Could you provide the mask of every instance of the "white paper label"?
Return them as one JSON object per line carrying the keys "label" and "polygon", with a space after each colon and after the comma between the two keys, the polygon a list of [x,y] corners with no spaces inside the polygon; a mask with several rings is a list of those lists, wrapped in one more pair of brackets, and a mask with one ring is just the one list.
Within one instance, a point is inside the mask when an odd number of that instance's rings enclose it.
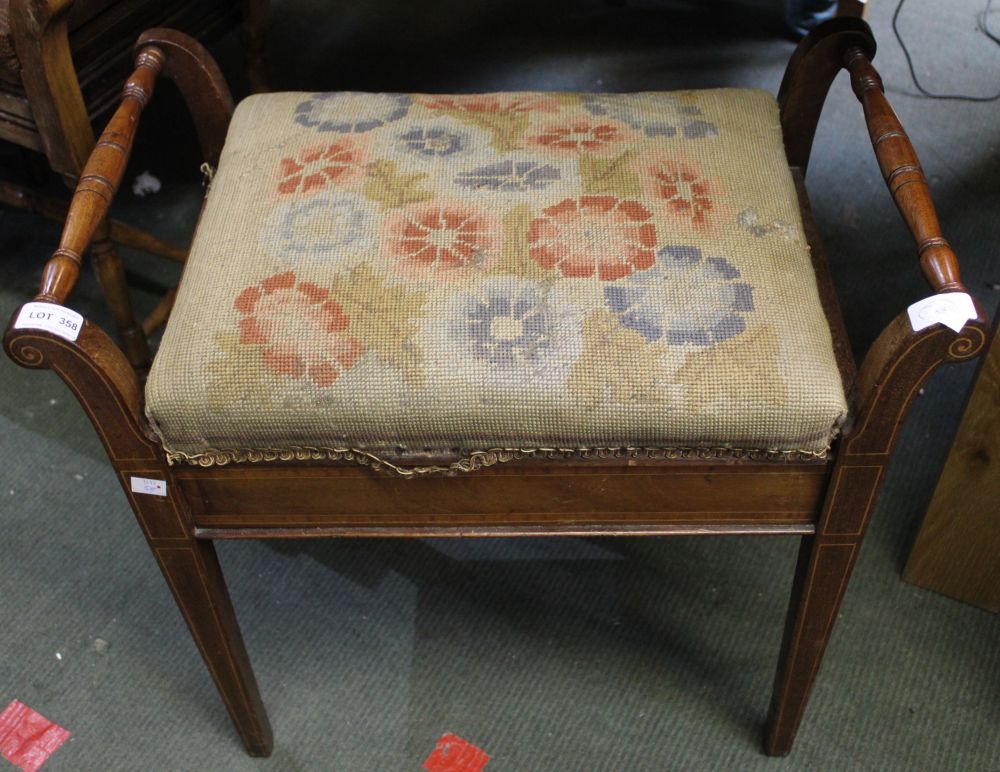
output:
{"label": "white paper label", "polygon": [[967,320],[976,318],[977,314],[971,297],[965,293],[952,293],[948,292],[931,296],[915,303],[908,307],[908,314],[914,331],[919,331],[937,323],[943,324],[956,332],[961,332]]}
{"label": "white paper label", "polygon": [[133,493],[137,493],[167,497],[167,487],[165,481],[153,479],[137,477],[130,477],[131,483],[131,489]]}
{"label": "white paper label", "polygon": [[55,334],[71,342],[77,340],[84,321],[82,315],[68,308],[54,304],[43,302],[29,302],[22,307],[14,326],[15,329],[41,329]]}

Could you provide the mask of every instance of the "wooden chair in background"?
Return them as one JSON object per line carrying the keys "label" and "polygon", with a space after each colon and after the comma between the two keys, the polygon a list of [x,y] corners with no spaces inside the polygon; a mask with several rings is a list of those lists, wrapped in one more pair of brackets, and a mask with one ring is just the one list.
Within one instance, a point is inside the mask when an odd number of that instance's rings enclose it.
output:
{"label": "wooden chair in background", "polygon": [[[216,37],[241,23],[251,85],[256,92],[268,88],[263,41],[269,13],[269,0],[123,0],[0,0],[0,138],[45,155],[49,166],[74,188],[96,141],[91,123],[108,115],[132,66],[131,43],[142,30],[159,25],[169,25],[204,41]],[[111,220],[99,226],[91,246],[95,270],[116,322],[122,347],[135,367],[148,368],[150,354],[145,336],[165,321],[175,293],[171,290],[143,324],[136,320],[129,297],[122,263],[114,244],[118,243],[182,263],[188,252],[124,223]],[[7,180],[0,180],[0,202],[62,221],[66,214],[66,204]]]}
{"label": "wooden chair in background", "polygon": [[[120,106],[82,175],[59,248],[47,265],[36,301],[19,309],[5,336],[5,350],[21,366],[55,370],[79,398],[97,432],[248,752],[268,755],[273,739],[213,547],[214,539],[556,535],[785,534],[799,537],[801,545],[765,740],[766,753],[779,756],[790,750],[905,414],[920,386],[939,364],[975,358],[987,343],[986,319],[977,306],[958,333],[938,324],[915,330],[900,298],[889,298],[902,312],[879,336],[856,371],[803,182],[816,127],[828,87],[845,67],[865,114],[879,167],[917,246],[921,267],[937,301],[947,304],[964,293],[955,256],[942,236],[919,163],[870,63],[876,46],[865,22],[841,17],[818,28],[800,44],[789,64],[776,101],[792,194],[786,203],[800,212],[819,292],[814,318],[829,330],[831,375],[847,397],[847,417],[831,449],[817,453],[743,448],[720,437],[683,447],[654,447],[639,440],[620,447],[588,447],[583,441],[531,448],[511,443],[522,427],[512,425],[486,449],[457,457],[402,448],[377,454],[355,444],[259,447],[230,452],[224,438],[201,454],[178,452],[155,388],[146,395],[126,356],[103,331],[64,308],[79,272],[82,251],[102,230],[109,200],[119,184],[141,113],[161,72],[177,82],[195,118],[205,159],[217,172],[185,276],[205,257],[220,282],[228,272],[222,250],[198,257],[197,250],[209,227],[226,229],[215,214],[238,150],[220,160],[234,106],[218,70],[198,43],[169,30],[150,30],[137,43],[137,65]],[[218,313],[248,320],[250,308],[284,292],[320,315],[331,337],[350,323],[330,291],[290,277],[290,272],[250,286]],[[375,121],[330,112],[337,100],[320,94],[293,114],[331,138],[330,159],[346,150],[336,143],[351,130],[362,132],[399,116],[386,111]],[[262,352],[276,374],[327,385],[361,356],[341,338],[333,359],[308,365],[281,351]],[[345,179],[339,166],[307,176],[310,153],[282,164],[285,190]],[[423,97],[423,104],[481,111],[470,119],[489,126],[498,95],[472,99]],[[435,129],[400,136],[418,153],[450,154],[459,144]],[[194,333],[184,295],[204,290],[200,278],[184,283],[166,336]],[[738,217],[747,239],[792,233],[792,225]],[[266,331],[255,321],[240,321],[244,343],[258,346]],[[636,318],[619,317],[632,331],[606,333],[641,347]],[[374,285],[362,266],[344,291],[366,292]],[[712,258],[715,280],[731,280],[738,272],[722,258]],[[475,184],[487,192],[515,182],[492,182],[494,171],[478,171]],[[165,336],[151,380],[190,374],[156,370],[172,345]],[[748,292],[733,287],[727,301],[732,308],[749,308]],[[556,174],[550,170],[528,178],[519,189],[533,191]],[[506,127],[516,126],[532,97],[520,95]],[[385,164],[369,165],[358,172],[402,178]],[[554,128],[537,140],[548,144],[572,142]],[[688,133],[701,138],[712,133],[702,115]],[[694,251],[667,252],[689,266],[701,259]],[[627,204],[620,217],[644,218],[642,205]],[[402,95],[378,95],[379,104],[409,105]],[[667,108],[689,116],[695,111],[672,96]],[[544,268],[552,256],[543,246],[530,259]],[[752,392],[756,363],[748,360],[744,386]],[[582,197],[579,206],[603,207],[607,197]],[[320,432],[327,420],[318,413],[304,429]],[[626,103],[613,100],[594,108],[599,116]],[[557,111],[561,103],[549,94],[538,109]],[[752,405],[761,398],[732,393],[728,400]],[[417,197],[410,176],[398,196]],[[499,345],[477,355],[501,357],[508,350]],[[371,416],[377,417],[382,407],[369,391]],[[644,362],[636,358],[628,372],[641,377]],[[668,137],[671,127],[656,125],[651,133]],[[532,225],[529,241],[550,226]],[[551,217],[570,217],[564,204]],[[302,346],[315,338],[303,327]],[[238,377],[221,368],[212,377]],[[729,322],[721,337],[739,332]],[[281,105],[297,99],[274,95]],[[268,108],[259,100],[245,110]]]}

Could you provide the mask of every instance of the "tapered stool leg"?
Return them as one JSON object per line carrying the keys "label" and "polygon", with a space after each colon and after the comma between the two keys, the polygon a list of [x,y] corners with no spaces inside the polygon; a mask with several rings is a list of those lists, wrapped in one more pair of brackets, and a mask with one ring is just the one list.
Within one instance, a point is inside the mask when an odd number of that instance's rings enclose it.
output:
{"label": "tapered stool leg", "polygon": [[815,536],[803,537],[791,597],[765,738],[765,750],[770,755],[786,755],[791,749],[800,723],[866,530],[888,458],[887,454],[865,454],[853,457],[845,451],[835,466]]}
{"label": "tapered stool leg", "polygon": [[212,542],[191,539],[151,540],[154,554],[239,734],[249,754],[255,756],[268,756],[273,744],[272,733]]}
{"label": "tapered stool leg", "polygon": [[765,737],[765,750],[769,755],[780,756],[790,752],[838,612],[860,545],[860,539],[844,538],[803,537],[800,552]]}

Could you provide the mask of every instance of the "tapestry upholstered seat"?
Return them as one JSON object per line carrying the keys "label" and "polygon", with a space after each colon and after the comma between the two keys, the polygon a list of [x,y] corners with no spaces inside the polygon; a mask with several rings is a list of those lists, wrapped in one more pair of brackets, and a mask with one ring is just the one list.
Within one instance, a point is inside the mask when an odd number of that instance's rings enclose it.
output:
{"label": "tapestry upholstered seat", "polygon": [[459,465],[490,449],[575,451],[635,447],[691,452],[824,455],[847,409],[783,146],[777,103],[763,90],[717,90],[628,94],[514,93],[457,96],[347,93],[257,95],[242,102],[235,112],[173,312],[147,384],[147,414],[173,462],[219,463],[269,458],[446,456]]}

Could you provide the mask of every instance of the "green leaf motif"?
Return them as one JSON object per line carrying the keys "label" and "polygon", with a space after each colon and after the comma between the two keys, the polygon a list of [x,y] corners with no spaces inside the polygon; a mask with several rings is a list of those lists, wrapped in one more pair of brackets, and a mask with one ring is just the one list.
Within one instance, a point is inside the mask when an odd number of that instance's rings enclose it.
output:
{"label": "green leaf motif", "polygon": [[383,211],[429,200],[434,198],[433,191],[422,188],[421,183],[430,176],[426,172],[402,173],[398,171],[395,162],[386,160],[378,160],[367,165],[368,178],[363,188],[363,193],[370,199],[379,203]]}
{"label": "green leaf motif", "polygon": [[219,353],[206,364],[208,379],[206,398],[208,405],[218,410],[225,410],[235,403],[241,403],[256,409],[268,409],[272,407],[272,397],[281,381],[260,364],[261,351],[264,347],[260,345],[240,343],[239,333],[219,332],[214,338]]}
{"label": "green leaf motif", "polygon": [[358,340],[366,351],[371,351],[388,364],[399,368],[406,383],[419,387],[425,379],[420,349],[414,341],[417,320],[424,315],[425,293],[409,291],[404,285],[388,283],[384,277],[368,265],[362,264],[351,271],[347,276],[337,279],[330,294],[342,307],[351,320],[348,334]]}
{"label": "green leaf motif", "polygon": [[554,271],[544,268],[530,257],[530,248],[527,237],[535,212],[531,205],[524,204],[513,207],[503,219],[503,240],[500,258],[492,271],[502,274],[509,274],[530,279],[552,279]]}
{"label": "green leaf motif", "polygon": [[[714,409],[719,400],[737,400],[745,398],[745,383],[754,383],[755,394],[766,395],[766,402],[771,405],[781,406],[787,403],[788,389],[780,374],[779,365],[780,351],[778,338],[772,326],[753,326],[741,335],[690,354],[675,375],[674,380],[687,388],[687,403],[689,411],[699,415]],[[729,375],[735,369],[742,374],[741,379],[734,379]]]}
{"label": "green leaf motif", "polygon": [[637,331],[623,328],[614,315],[602,310],[591,313],[583,321],[583,350],[581,356],[570,368],[567,383],[570,392],[590,410],[605,404],[620,405],[661,404],[666,397],[656,384],[661,370],[660,362],[664,348],[662,344],[647,342]]}
{"label": "green leaf motif", "polygon": [[522,138],[530,123],[530,117],[528,113],[517,113],[509,111],[501,111],[495,112],[462,110],[441,110],[440,112],[462,122],[485,130],[491,134],[491,143],[495,149],[501,152],[508,152],[520,149]]}
{"label": "green leaf motif", "polygon": [[626,151],[619,155],[609,158],[588,154],[581,155],[579,162],[579,170],[584,194],[609,194],[624,198],[641,198],[643,194],[638,175],[632,167],[633,151]]}

